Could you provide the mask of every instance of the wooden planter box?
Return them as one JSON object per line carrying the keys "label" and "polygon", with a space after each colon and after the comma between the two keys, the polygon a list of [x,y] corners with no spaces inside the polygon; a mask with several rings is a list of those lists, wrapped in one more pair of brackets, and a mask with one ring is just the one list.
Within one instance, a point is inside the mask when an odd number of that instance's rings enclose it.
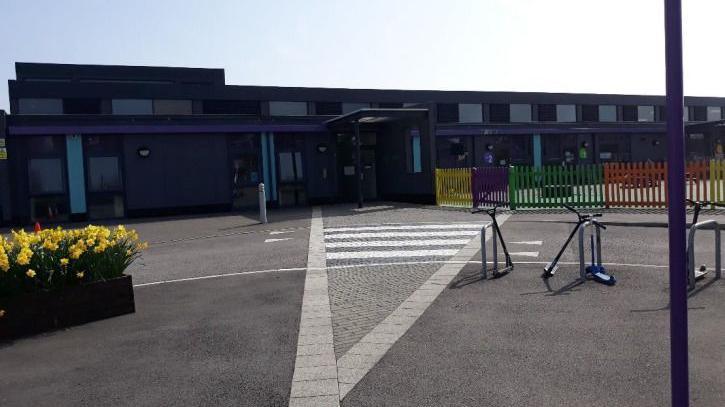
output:
{"label": "wooden planter box", "polygon": [[115,279],[95,282],[78,286],[69,287],[59,291],[49,291],[39,292],[13,297],[0,301],[2,308],[6,310],[6,315],[0,319],[0,340],[6,340],[86,323],[119,315],[135,312],[134,296],[131,276],[123,276]]}

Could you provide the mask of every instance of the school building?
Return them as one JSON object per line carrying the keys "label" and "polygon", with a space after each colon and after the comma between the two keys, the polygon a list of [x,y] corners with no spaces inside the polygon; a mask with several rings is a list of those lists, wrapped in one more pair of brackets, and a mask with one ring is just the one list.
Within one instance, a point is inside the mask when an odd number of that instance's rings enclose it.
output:
{"label": "school building", "polygon": [[[359,130],[363,199],[434,202],[434,168],[498,165],[566,165],[586,163],[666,160],[664,96],[457,91],[348,89],[226,85],[223,69],[16,63],[16,78],[9,80],[10,113],[0,112],[0,207],[4,224],[199,212],[236,210],[257,205],[257,184],[264,182],[270,206],[287,206],[329,202],[355,201],[358,194],[355,129]],[[721,125],[725,98],[686,97],[687,159],[721,158],[725,137]]]}

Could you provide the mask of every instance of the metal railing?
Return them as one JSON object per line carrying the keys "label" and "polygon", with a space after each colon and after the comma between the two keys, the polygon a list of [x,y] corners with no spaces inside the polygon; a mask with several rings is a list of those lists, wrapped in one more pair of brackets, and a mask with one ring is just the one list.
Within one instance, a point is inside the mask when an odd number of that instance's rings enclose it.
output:
{"label": "metal railing", "polygon": [[707,220],[695,224],[690,227],[687,244],[688,260],[687,272],[688,276],[688,286],[690,290],[695,288],[697,276],[695,270],[695,235],[697,231],[706,227],[713,226],[715,234],[715,268],[716,278],[721,278],[721,234],[719,224],[716,220]]}

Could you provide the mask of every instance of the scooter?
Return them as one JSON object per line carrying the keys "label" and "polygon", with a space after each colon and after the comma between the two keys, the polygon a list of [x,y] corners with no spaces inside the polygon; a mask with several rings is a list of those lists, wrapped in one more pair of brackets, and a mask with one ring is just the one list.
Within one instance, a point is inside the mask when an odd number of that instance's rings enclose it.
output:
{"label": "scooter", "polygon": [[[598,222],[597,218],[602,217],[602,213],[590,214],[582,214],[572,207],[566,204],[562,204],[565,208],[577,215],[578,220],[574,228],[552,262],[546,265],[542,277],[547,278],[552,277],[558,268],[558,263],[561,257],[572,240],[581,227],[587,223],[593,224],[596,229],[596,247],[595,244],[595,234],[593,230],[590,240],[592,255],[592,263],[585,268],[585,274],[590,276],[597,282],[607,285],[612,285],[616,284],[616,278],[612,275],[608,274],[602,265],[600,256],[601,250],[601,240],[599,230],[606,230],[606,226]],[[579,260],[584,263],[583,256]]]}
{"label": "scooter", "polygon": [[[492,208],[481,208],[472,210],[471,213],[476,214],[474,213],[486,212],[491,217],[494,234],[493,238],[499,240],[503,249],[505,257],[505,265],[502,269],[494,268],[493,271],[493,277],[496,278],[506,274],[510,271],[514,269],[514,265],[512,261],[496,218],[497,209],[501,206],[497,205]],[[487,265],[483,264],[482,268],[486,271]],[[486,244],[485,243],[482,238],[482,244]]]}

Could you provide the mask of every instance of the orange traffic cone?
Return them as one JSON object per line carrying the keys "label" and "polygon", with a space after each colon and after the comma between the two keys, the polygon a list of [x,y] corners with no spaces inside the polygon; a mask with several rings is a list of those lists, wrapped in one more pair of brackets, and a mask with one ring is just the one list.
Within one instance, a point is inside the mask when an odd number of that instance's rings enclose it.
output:
{"label": "orange traffic cone", "polygon": [[41,226],[39,222],[36,222],[34,228],[34,232],[37,233],[41,232]]}

